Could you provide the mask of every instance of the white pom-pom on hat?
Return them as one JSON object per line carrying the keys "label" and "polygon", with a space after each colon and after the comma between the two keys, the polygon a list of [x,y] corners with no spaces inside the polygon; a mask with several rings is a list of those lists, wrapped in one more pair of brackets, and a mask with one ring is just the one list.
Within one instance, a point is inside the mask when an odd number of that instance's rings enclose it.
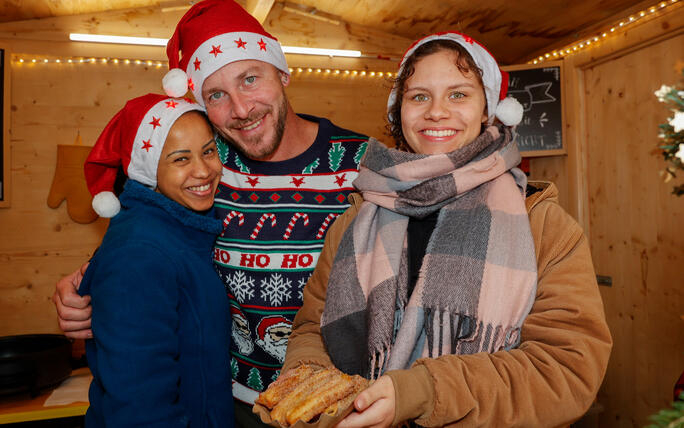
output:
{"label": "white pom-pom on hat", "polygon": [[188,92],[188,76],[181,68],[173,68],[166,73],[162,80],[162,85],[166,94],[172,97],[182,97]]}
{"label": "white pom-pom on hat", "polygon": [[120,209],[120,203],[118,199],[113,192],[108,191],[104,191],[96,194],[93,198],[92,202],[92,206],[95,212],[101,217],[110,218],[114,216],[119,213]]}
{"label": "white pom-pom on hat", "polygon": [[524,109],[518,100],[512,97],[508,97],[498,102],[496,109],[495,115],[505,126],[514,126],[518,124],[522,121]]}

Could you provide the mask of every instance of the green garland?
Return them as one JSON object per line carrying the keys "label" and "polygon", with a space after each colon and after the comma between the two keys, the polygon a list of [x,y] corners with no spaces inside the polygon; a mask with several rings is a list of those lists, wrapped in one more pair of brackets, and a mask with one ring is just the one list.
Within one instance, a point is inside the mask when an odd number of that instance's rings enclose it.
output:
{"label": "green garland", "polygon": [[684,391],[679,396],[679,400],[672,403],[672,407],[670,408],[661,410],[648,418],[654,423],[643,428],[684,428]]}
{"label": "green garland", "polygon": [[[661,171],[664,181],[668,182],[675,178],[678,170],[684,170],[684,85],[681,83],[672,87],[663,85],[655,94],[659,101],[671,106],[673,116],[669,118],[667,123],[659,125],[661,132],[659,136],[662,141],[660,146],[664,159],[668,164],[665,169]],[[680,197],[684,192],[684,184],[674,185],[673,193]],[[682,82],[684,82],[684,68],[682,71]]]}

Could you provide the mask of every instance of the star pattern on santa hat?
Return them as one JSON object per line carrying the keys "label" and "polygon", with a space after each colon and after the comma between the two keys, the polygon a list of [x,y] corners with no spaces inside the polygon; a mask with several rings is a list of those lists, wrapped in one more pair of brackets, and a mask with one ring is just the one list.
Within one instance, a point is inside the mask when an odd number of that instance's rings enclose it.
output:
{"label": "star pattern on santa hat", "polygon": [[195,71],[200,70],[201,61],[198,59],[200,58],[196,58],[194,62],[193,61]]}
{"label": "star pattern on santa hat", "polygon": [[218,55],[218,54],[223,53],[221,50],[221,45],[216,46],[212,45],[212,49],[209,53],[214,55],[215,59]]}
{"label": "star pattern on santa hat", "polygon": [[194,90],[194,84],[192,80],[192,78],[188,78],[188,87],[191,91]]}
{"label": "star pattern on santa hat", "polygon": [[465,42],[470,43],[468,44],[472,44],[474,43],[474,39],[468,36],[464,35],[463,37],[464,37]]}
{"label": "star pattern on santa hat", "polygon": [[166,101],[166,104],[167,108],[171,108],[175,109],[178,104],[178,103],[173,100],[168,100],[170,101]]}
{"label": "star pattern on santa hat", "polygon": [[258,44],[260,48],[260,50],[266,51],[266,44],[263,40],[263,38],[259,40]]}
{"label": "star pattern on santa hat", "polygon": [[237,48],[242,48],[246,50],[246,46],[247,42],[241,40],[243,39],[239,38],[238,40],[234,40],[237,46]]}
{"label": "star pattern on santa hat", "polygon": [[149,122],[153,127],[153,129],[156,129],[157,126],[161,126],[160,119],[153,116],[151,122]]}
{"label": "star pattern on santa hat", "polygon": [[143,143],[142,149],[146,150],[146,152],[149,152],[149,149],[152,148],[152,144],[151,146],[150,141],[148,138],[148,140],[144,140],[142,141]]}

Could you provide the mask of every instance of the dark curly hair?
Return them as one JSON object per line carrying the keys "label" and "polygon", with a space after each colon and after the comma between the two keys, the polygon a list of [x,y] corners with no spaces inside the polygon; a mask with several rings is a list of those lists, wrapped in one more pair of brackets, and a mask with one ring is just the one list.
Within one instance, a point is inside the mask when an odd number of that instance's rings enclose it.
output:
{"label": "dark curly hair", "polygon": [[405,151],[411,151],[403,133],[401,121],[401,115],[402,101],[406,88],[406,82],[413,74],[415,70],[415,66],[420,59],[435,53],[442,51],[451,51],[457,54],[455,65],[465,76],[473,71],[481,86],[483,86],[482,75],[482,71],[475,63],[473,59],[466,49],[456,42],[451,40],[438,39],[426,43],[418,47],[405,62],[402,71],[393,82],[396,93],[395,101],[389,108],[388,112],[391,120],[388,117],[387,132],[394,138],[397,149]]}

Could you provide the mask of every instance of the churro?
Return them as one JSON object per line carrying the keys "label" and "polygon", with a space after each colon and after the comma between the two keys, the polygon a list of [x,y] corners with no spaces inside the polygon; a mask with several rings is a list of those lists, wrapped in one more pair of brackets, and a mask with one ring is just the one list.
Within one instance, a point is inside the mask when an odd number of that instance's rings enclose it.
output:
{"label": "churro", "polygon": [[267,390],[261,393],[255,402],[270,409],[270,418],[284,427],[292,426],[299,421],[308,422],[315,420],[318,416],[324,414],[333,417],[349,407],[358,394],[369,385],[368,380],[360,376],[355,375],[351,376],[343,373],[335,368],[320,368],[308,365],[301,365],[295,369],[289,370],[271,384]]}

